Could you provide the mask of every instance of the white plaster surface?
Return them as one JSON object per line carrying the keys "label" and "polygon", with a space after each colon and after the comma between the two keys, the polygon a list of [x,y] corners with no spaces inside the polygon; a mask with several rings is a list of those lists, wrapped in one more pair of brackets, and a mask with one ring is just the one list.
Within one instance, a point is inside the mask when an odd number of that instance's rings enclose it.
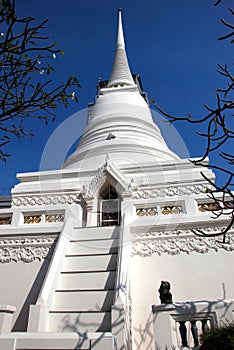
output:
{"label": "white plaster surface", "polygon": [[[205,254],[194,253],[188,254],[182,253],[179,255],[171,256],[163,253],[160,257],[156,254],[150,257],[143,258],[138,256],[132,257],[131,264],[131,289],[133,317],[133,327],[134,349],[142,349],[153,348],[154,340],[153,319],[151,309],[152,304],[160,304],[160,302],[158,290],[162,280],[170,281],[171,285],[171,292],[173,296],[173,302],[202,301],[219,300],[232,299],[234,294],[234,288],[232,279],[230,277],[230,270],[233,266],[234,260],[233,252],[223,251],[216,252],[212,251]],[[225,320],[225,308],[222,316]],[[192,314],[195,311],[191,310]]]}
{"label": "white plaster surface", "polygon": [[[148,104],[132,80],[124,58],[124,80],[116,63],[124,55],[120,52],[114,65],[112,79],[108,87],[100,89],[87,126],[76,151],[66,160],[63,169],[32,173],[18,174],[19,183],[12,190],[12,208],[0,210],[1,217],[12,215],[11,224],[0,226],[0,277],[1,283],[0,304],[16,306],[14,330],[25,331],[29,317],[28,332],[4,334],[0,336],[0,349],[8,350],[25,349],[86,349],[107,350],[114,349],[114,334],[117,341],[116,350],[155,350],[157,332],[153,326],[152,305],[160,303],[157,291],[162,280],[170,280],[173,301],[183,303],[190,301],[209,303],[216,300],[234,299],[234,286],[232,278],[234,258],[234,238],[231,230],[229,245],[218,242],[214,239],[205,240],[196,236],[192,230],[199,228],[209,233],[216,233],[228,224],[228,216],[222,216],[217,220],[211,219],[212,213],[199,211],[199,204],[210,202],[207,193],[208,185],[201,172],[213,182],[215,174],[205,166],[195,166],[187,159],[181,159],[167,147],[159,129],[153,122]],[[110,185],[115,188],[121,203],[121,229],[112,227],[100,227],[100,192]],[[40,240],[33,245],[39,246],[51,236],[59,235],[50,265],[42,253],[35,259],[35,247],[26,240],[40,234]],[[62,222],[25,224],[24,216],[34,217],[47,214],[64,215]],[[26,263],[21,260],[27,244],[33,261]],[[124,50],[122,27],[120,25],[119,46]],[[165,319],[165,332],[176,325]],[[152,215],[146,210],[152,207],[155,211]],[[12,261],[13,250],[17,261]],[[22,237],[21,241],[16,241],[16,237]],[[6,262],[6,251],[10,258]],[[16,254],[15,246],[21,253]],[[208,166],[208,158],[203,164]],[[137,215],[138,209],[143,215]]]}
{"label": "white plaster surface", "polygon": [[[35,261],[31,263],[15,262],[1,264],[0,269],[1,293],[0,291],[0,304],[9,304],[15,306],[16,312],[13,316],[13,326],[16,330],[25,331],[27,327],[28,308],[31,303],[35,303],[41,287],[46,271],[46,267],[42,267],[43,264],[48,266],[48,262],[44,260],[42,261]],[[17,323],[18,316],[19,318]]]}

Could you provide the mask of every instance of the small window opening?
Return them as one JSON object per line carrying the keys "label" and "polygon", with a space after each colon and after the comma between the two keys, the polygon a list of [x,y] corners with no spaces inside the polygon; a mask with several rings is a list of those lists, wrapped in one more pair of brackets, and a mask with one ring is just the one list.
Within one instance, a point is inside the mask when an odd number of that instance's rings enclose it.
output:
{"label": "small window opening", "polygon": [[99,219],[100,226],[115,226],[120,224],[120,219],[121,215],[120,208],[120,200],[118,194],[113,186],[110,185],[104,189],[100,194],[99,206],[100,210],[100,221]]}

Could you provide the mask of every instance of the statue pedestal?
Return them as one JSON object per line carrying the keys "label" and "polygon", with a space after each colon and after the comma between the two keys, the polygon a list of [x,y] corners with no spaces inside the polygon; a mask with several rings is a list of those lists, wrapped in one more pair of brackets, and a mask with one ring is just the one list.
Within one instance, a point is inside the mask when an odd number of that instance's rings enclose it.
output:
{"label": "statue pedestal", "polygon": [[174,346],[175,350],[177,348],[177,344],[176,323],[171,315],[174,311],[175,313],[176,307],[172,304],[162,304],[158,305],[153,305],[152,308],[153,315],[154,331],[155,345],[155,349],[160,348],[164,349],[167,346],[169,349]]}
{"label": "statue pedestal", "polygon": [[5,333],[7,333],[11,332],[12,325],[12,321],[13,315],[16,311],[16,309],[14,306],[8,305],[0,305],[0,334]]}

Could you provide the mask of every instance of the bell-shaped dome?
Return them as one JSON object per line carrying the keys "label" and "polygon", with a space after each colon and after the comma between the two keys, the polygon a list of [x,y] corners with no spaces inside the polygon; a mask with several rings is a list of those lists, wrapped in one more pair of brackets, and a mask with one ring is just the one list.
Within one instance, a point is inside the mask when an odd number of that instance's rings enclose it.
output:
{"label": "bell-shaped dome", "polygon": [[121,13],[119,9],[118,33],[115,58],[110,78],[107,84],[99,84],[99,91],[95,102],[89,115],[88,125],[85,130],[76,150],[65,162],[64,167],[85,167],[88,169],[96,168],[104,162],[107,152],[113,161],[120,164],[127,164],[134,162],[139,164],[147,162],[156,162],[179,159],[179,157],[169,149],[164,140],[158,127],[153,121],[149,106],[141,91],[140,85],[135,82],[130,71],[125,48]]}

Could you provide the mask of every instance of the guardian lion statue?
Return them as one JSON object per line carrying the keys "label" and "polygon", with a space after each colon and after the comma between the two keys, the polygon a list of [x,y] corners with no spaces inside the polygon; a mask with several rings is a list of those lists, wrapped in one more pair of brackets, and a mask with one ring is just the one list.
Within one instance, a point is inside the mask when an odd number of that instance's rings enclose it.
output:
{"label": "guardian lion statue", "polygon": [[161,304],[169,304],[173,303],[172,299],[172,295],[170,291],[170,283],[167,281],[161,281],[161,284],[159,290],[158,289],[160,300],[161,300]]}

